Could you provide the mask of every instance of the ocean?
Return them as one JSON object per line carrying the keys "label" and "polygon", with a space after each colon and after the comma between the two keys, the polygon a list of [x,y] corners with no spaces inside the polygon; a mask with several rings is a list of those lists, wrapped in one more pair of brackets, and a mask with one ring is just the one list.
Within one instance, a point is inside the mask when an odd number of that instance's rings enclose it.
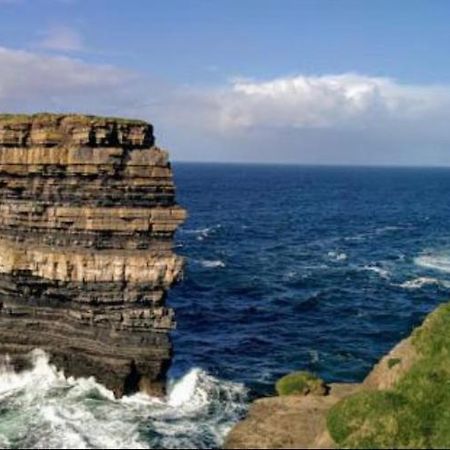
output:
{"label": "ocean", "polygon": [[273,394],[273,383],[286,372],[303,369],[315,372],[327,381],[360,382],[376,361],[419,323],[427,313],[450,296],[450,169],[324,167],[174,163],[178,202],[188,209],[190,218],[176,235],[177,252],[185,256],[187,263],[184,280],[170,291],[168,302],[176,311],[178,326],[173,335],[175,355],[170,373],[169,394],[165,400],[149,399],[139,394],[119,400],[92,379],[67,379],[48,364],[47,356],[39,350],[34,351],[34,369],[15,375],[6,362],[0,368],[0,446],[16,448],[154,448],[219,447],[229,429],[244,413],[253,398]]}

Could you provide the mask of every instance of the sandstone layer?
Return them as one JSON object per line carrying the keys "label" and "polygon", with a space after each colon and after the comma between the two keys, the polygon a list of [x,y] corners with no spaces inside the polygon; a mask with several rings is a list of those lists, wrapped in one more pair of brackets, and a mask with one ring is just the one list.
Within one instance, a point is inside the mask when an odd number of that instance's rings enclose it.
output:
{"label": "sandstone layer", "polygon": [[175,323],[173,311],[165,305],[166,291],[181,276],[183,260],[172,252],[173,234],[185,218],[185,211],[176,204],[172,173],[167,153],[155,146],[152,126],[143,121],[75,115],[38,114],[32,116],[0,115],[0,353],[8,354],[18,370],[26,364],[26,354],[38,347],[49,353],[52,361],[68,375],[93,377],[120,396],[140,389],[160,396],[164,391],[166,373],[170,364],[172,350],[169,334]]}

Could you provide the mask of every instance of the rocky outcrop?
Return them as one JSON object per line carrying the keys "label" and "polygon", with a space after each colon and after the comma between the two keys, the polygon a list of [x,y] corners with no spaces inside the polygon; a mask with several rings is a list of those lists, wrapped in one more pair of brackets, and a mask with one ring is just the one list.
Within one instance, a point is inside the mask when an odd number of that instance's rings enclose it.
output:
{"label": "rocky outcrop", "polygon": [[172,350],[168,333],[174,326],[173,310],[165,306],[166,291],[181,275],[183,259],[172,252],[172,236],[185,217],[185,211],[175,203],[174,186],[167,153],[155,146],[152,125],[141,121],[76,115],[37,114],[32,116],[0,115],[0,353],[9,355],[18,370],[26,364],[26,354],[37,346],[51,354],[51,361],[64,370],[67,375],[94,376],[118,396],[141,389],[160,396],[164,391],[166,373],[170,363]]}
{"label": "rocky outcrop", "polygon": [[327,426],[327,416],[332,407],[342,400],[358,392],[390,389],[409,371],[418,357],[411,338],[407,338],[399,343],[392,351],[380,360],[362,383],[356,384],[337,383],[329,385],[329,392],[324,395],[287,395],[256,400],[251,406],[247,417],[232,429],[225,442],[225,449],[257,448],[271,449],[275,448],[298,449],[322,449],[339,448],[330,435]]}
{"label": "rocky outcrop", "polygon": [[291,395],[258,399],[252,405],[246,419],[236,425],[228,436],[224,448],[231,449],[253,448],[274,449],[284,448],[291,449],[322,448],[326,449],[334,447],[334,443],[326,430],[326,416],[331,407],[344,397],[352,394],[358,390],[359,386],[350,384],[331,384],[328,395],[323,396],[311,395]]}

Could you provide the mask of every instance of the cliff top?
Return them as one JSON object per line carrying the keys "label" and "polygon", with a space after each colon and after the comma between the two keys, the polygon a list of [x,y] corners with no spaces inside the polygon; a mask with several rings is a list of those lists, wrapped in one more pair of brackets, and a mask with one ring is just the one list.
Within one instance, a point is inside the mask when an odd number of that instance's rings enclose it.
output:
{"label": "cliff top", "polygon": [[91,115],[69,114],[37,113],[39,114],[0,114],[0,146],[7,147],[22,147],[37,146],[52,147],[60,145],[88,145],[96,147],[119,146],[124,146],[137,148],[150,147],[154,145],[153,126],[145,121],[127,118],[105,117]]}
{"label": "cliff top", "polygon": [[111,124],[118,124],[132,126],[151,126],[148,122],[142,120],[127,118],[112,117],[80,114],[76,113],[58,114],[54,113],[42,112],[41,113],[29,114],[18,114],[0,113],[0,127],[6,125],[29,124],[38,124],[43,126],[48,125],[56,125],[62,122],[69,122],[72,124],[76,124],[90,126],[101,126]]}

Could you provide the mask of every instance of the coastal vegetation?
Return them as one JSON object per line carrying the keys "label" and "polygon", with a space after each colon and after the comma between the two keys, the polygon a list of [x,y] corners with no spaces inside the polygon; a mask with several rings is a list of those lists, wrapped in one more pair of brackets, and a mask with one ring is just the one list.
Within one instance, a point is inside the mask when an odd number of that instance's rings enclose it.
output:
{"label": "coastal vegetation", "polygon": [[[422,326],[415,330],[412,336],[412,342],[420,357],[391,390],[363,391],[344,399],[333,407],[328,414],[327,423],[330,434],[339,447],[354,448],[448,448],[450,444],[450,360],[450,303],[441,306],[428,317]],[[393,367],[400,361],[391,361],[387,364]]]}
{"label": "coastal vegetation", "polygon": [[246,419],[235,427],[227,438],[225,448],[450,448],[450,322],[450,302],[439,307],[427,317],[421,326],[415,329],[410,336],[400,342],[376,364],[366,378],[359,384],[333,383],[328,386],[318,377],[308,372],[295,372],[282,377],[275,385],[278,396],[257,400],[252,406]]}
{"label": "coastal vegetation", "polygon": [[294,395],[305,395],[309,394],[322,395],[326,394],[327,388],[323,380],[311,373],[306,371],[299,371],[287,375],[278,380],[276,384],[276,390],[279,396]]}

